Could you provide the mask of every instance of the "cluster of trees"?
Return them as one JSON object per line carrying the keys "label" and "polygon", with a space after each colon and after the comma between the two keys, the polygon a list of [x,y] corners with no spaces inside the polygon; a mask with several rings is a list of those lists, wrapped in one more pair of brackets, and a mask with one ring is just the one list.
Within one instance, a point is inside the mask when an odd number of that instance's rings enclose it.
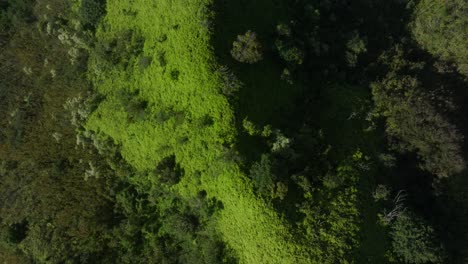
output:
{"label": "cluster of trees", "polygon": [[[2,261],[10,263],[55,263],[68,261],[81,262],[90,261],[106,250],[106,235],[112,228],[110,224],[113,220],[113,201],[109,191],[114,185],[110,179],[114,174],[105,161],[92,147],[81,148],[76,145],[75,127],[71,123],[71,115],[64,107],[68,99],[87,92],[90,88],[88,81],[76,73],[84,74],[83,65],[69,63],[71,45],[63,44],[59,38],[61,32],[74,32],[77,40],[83,36],[68,23],[73,17],[65,17],[72,4],[55,1],[35,3],[34,1],[2,1],[6,8],[1,10],[8,20],[9,27],[3,29],[1,33],[9,39],[2,46],[1,54],[2,66],[0,72],[2,77],[0,82],[2,103],[1,114],[4,118],[1,125],[0,145],[1,181],[0,224],[1,234],[0,249]],[[91,177],[84,181],[86,172],[94,168],[101,170],[100,177]],[[43,30],[40,25],[51,28]]]}
{"label": "cluster of trees", "polygon": [[401,46],[397,46],[395,49],[383,55],[381,59],[389,68],[387,75],[381,80],[371,84],[377,115],[385,117],[387,135],[391,137],[391,146],[400,152],[416,152],[421,161],[420,168],[440,177],[448,177],[461,172],[465,169],[465,163],[461,147],[462,147],[463,136],[457,127],[445,116],[454,105],[439,87],[432,87],[421,81],[420,74],[424,67],[423,62],[413,62],[407,59],[409,54],[405,54]]}
{"label": "cluster of trees", "polygon": [[[447,186],[466,176],[466,155],[464,151],[464,120],[466,92],[461,90],[466,84],[466,77],[467,13],[465,1],[447,1],[443,2],[423,1],[406,3],[395,1],[372,3],[368,1],[357,1],[353,3],[322,1],[311,3],[304,1],[296,1],[289,6],[295,15],[289,23],[277,23],[276,30],[272,27],[268,33],[276,32],[277,38],[271,49],[285,68],[280,78],[291,84],[303,81],[301,73],[306,72],[310,80],[328,83],[339,81],[348,84],[367,87],[368,91],[363,100],[371,100],[367,112],[351,111],[347,120],[358,119],[358,123],[367,123],[359,133],[380,134],[381,140],[376,143],[369,142],[359,147],[371,149],[369,167],[375,167],[374,162],[379,163],[378,169],[392,180],[379,177],[373,180],[419,192],[418,187],[408,183],[414,181],[431,186],[430,192],[423,195],[410,193],[409,203],[393,211],[378,203],[382,217],[389,213],[387,220],[380,222],[386,232],[386,249],[382,255],[385,261],[395,263],[461,263],[466,250],[460,241],[466,238],[466,225],[458,223],[456,227],[465,231],[449,235],[458,237],[456,246],[441,230],[452,213],[440,211],[436,204],[448,202],[443,196],[459,195]],[[267,197],[277,204],[287,200],[296,174],[291,171],[280,177],[286,168],[295,168],[301,164],[295,153],[288,164],[281,164],[276,154],[263,154],[252,166],[250,173],[256,189],[261,197]],[[324,98],[329,92],[316,88],[311,90],[305,107],[310,107],[310,101],[329,100]],[[256,137],[265,137],[262,129],[255,128],[255,124],[243,122],[246,132]],[[306,115],[327,115],[324,105],[306,113],[302,120],[325,119]],[[336,177],[327,176],[317,191],[322,192],[331,186],[336,186]],[[314,171],[315,175],[307,177],[301,176],[302,185],[313,186],[314,180],[321,173]],[[466,215],[466,205],[460,207],[461,201],[450,200],[453,205],[457,204],[456,215]],[[304,205],[301,213],[313,215],[316,208]],[[358,136],[352,135],[355,139],[331,140],[332,145],[352,140],[359,141]],[[311,121],[322,131],[327,128],[327,123]],[[352,238],[352,225],[340,231]],[[320,216],[310,217],[306,226],[314,226],[311,219],[319,222]],[[335,123],[347,122],[339,119],[339,113],[333,113]],[[436,218],[427,214],[445,214],[434,224]],[[311,200],[319,204],[320,198],[311,194]],[[330,203],[325,203],[322,212],[331,209]],[[352,242],[347,241],[348,248],[342,251],[351,252]],[[333,253],[340,260],[346,259],[344,255]],[[413,211],[425,210],[426,214],[422,216]],[[340,95],[336,95],[332,102],[336,104]],[[333,155],[335,163],[342,158]],[[437,201],[430,210],[426,203],[431,204]],[[334,240],[338,240],[339,235],[333,234]],[[326,249],[334,253],[333,246]],[[299,144],[306,144],[302,137]],[[312,232],[318,233],[318,225]],[[335,146],[344,150],[346,146]],[[343,215],[346,210],[339,208]],[[322,89],[331,89],[327,85]],[[332,218],[331,211],[327,218]],[[348,135],[342,132],[341,137]]]}
{"label": "cluster of trees", "polygon": [[[255,122],[236,108],[236,140],[224,139],[230,132],[217,122],[225,117],[188,112],[203,106],[162,107],[132,87],[108,92],[109,102],[95,87],[122,73],[144,73],[154,67],[169,79],[171,98],[162,96],[158,100],[174,100],[173,105],[180,104],[177,85],[184,82],[184,72],[168,62],[177,60],[173,51],[158,47],[174,36],[162,34],[149,44],[138,29],[106,34],[110,27],[103,19],[112,1],[96,0],[0,0],[0,190],[0,261],[7,263],[239,263],[242,253],[235,250],[229,235],[219,223],[226,212],[223,201],[205,189],[219,171],[227,170],[235,162],[246,176],[241,182],[250,189],[235,199],[253,196],[257,204],[269,209],[290,232],[286,237],[307,256],[292,256],[316,263],[463,263],[468,254],[466,146],[464,142],[468,65],[468,13],[465,0],[377,1],[282,1],[286,15],[281,21],[271,21],[268,30],[256,25],[254,18],[248,32],[241,25],[227,54],[240,63],[215,68],[212,73],[220,81],[219,93],[231,107],[242,107],[249,89],[256,89],[248,78],[277,79],[279,84],[270,88],[273,94],[284,88],[301,89],[289,114],[276,105],[268,105],[288,122]],[[172,154],[137,162],[122,151],[122,141],[89,128],[91,115],[97,120],[111,118],[96,110],[102,105],[110,104],[126,113],[124,121],[130,124],[145,124],[146,128],[161,127],[177,135],[159,149],[148,153]],[[209,173],[184,166],[171,148],[181,147],[180,153],[189,150],[185,146],[192,143],[205,159],[193,161],[218,166]],[[152,169],[138,169],[129,164],[146,164],[157,159]],[[232,1],[231,10],[239,13],[244,1]],[[122,9],[124,16],[136,17],[138,11]],[[159,55],[151,57],[144,52],[155,47]],[[195,128],[196,123],[200,129],[193,134],[179,132]],[[173,25],[169,31],[185,30],[183,25]],[[151,131],[138,131],[130,137],[136,138]],[[225,161],[217,161],[222,148]],[[239,74],[246,68],[255,74]],[[274,70],[268,73],[268,64],[274,64]],[[211,141],[199,137],[220,137]],[[190,53],[199,51],[190,45]],[[206,102],[208,98],[190,98]],[[268,5],[259,1],[251,5]]]}
{"label": "cluster of trees", "polygon": [[[182,174],[173,160],[162,162],[155,171],[140,175],[124,161],[112,140],[86,130],[86,121],[101,100],[86,78],[88,54],[91,50],[104,66],[128,65],[129,57],[141,51],[141,38],[132,32],[122,32],[122,38],[103,43],[95,43],[93,34],[105,12],[105,2],[89,0],[64,2],[52,1],[1,1],[2,37],[0,80],[1,114],[0,153],[0,261],[8,263],[235,263],[235,259],[226,247],[214,227],[215,214],[221,205],[215,200],[207,198],[203,192],[189,201],[177,195],[171,188]],[[126,101],[129,108],[140,107]]]}

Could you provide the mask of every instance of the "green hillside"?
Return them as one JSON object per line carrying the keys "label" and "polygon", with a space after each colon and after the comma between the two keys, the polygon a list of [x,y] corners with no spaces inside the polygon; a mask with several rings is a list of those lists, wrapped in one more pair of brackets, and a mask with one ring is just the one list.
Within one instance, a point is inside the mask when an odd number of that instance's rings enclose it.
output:
{"label": "green hillside", "polygon": [[145,263],[170,264],[309,264],[360,264],[393,263],[412,264],[465,263],[468,255],[467,132],[466,24],[468,15],[464,0],[451,0],[446,2],[369,0],[343,1],[269,0],[0,0],[0,263],[17,264]]}
{"label": "green hillside", "polygon": [[[131,4],[127,1],[115,1],[109,7],[103,27],[97,33],[98,41],[120,40],[121,32],[133,32],[142,46],[141,53],[129,55],[127,67],[107,70],[97,62],[91,65],[98,91],[105,97],[88,121],[87,128],[110,136],[122,149],[122,156],[140,171],[153,170],[163,159],[173,155],[184,172],[183,180],[173,188],[186,197],[205,189],[209,197],[215,197],[225,206],[218,217],[216,227],[229,247],[233,248],[242,263],[310,263],[304,249],[293,240],[287,226],[271,208],[253,195],[251,184],[234,160],[229,160],[228,153],[232,148],[236,135],[233,109],[221,91],[223,85],[210,43],[211,33],[207,25],[211,19],[208,7],[211,1],[186,1],[153,3],[149,1]],[[152,63],[142,70],[139,63],[144,58],[148,58]],[[127,99],[135,104],[134,109],[129,109]],[[122,10],[131,10],[133,15],[124,15]],[[173,17],[166,14],[178,14]],[[123,54],[116,53],[117,58]]]}

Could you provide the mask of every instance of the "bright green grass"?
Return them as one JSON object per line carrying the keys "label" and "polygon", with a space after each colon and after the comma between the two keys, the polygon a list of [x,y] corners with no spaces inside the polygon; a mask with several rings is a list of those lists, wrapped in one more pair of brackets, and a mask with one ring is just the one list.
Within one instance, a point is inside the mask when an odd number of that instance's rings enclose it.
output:
{"label": "bright green grass", "polygon": [[[236,136],[233,111],[227,100],[220,92],[220,78],[215,72],[216,65],[210,43],[210,33],[205,25],[209,18],[209,0],[166,0],[162,1],[144,0],[134,1],[116,0],[108,2],[108,13],[105,20],[107,30],[99,30],[96,37],[105,39],[131,28],[140,32],[145,40],[143,55],[153,57],[153,62],[146,70],[139,70],[137,57],[130,61],[133,66],[125,71],[118,68],[104,71],[102,80],[97,83],[97,89],[106,97],[88,121],[88,129],[100,132],[109,136],[122,146],[122,154],[127,161],[140,171],[152,171],[160,160],[173,154],[187,176],[174,188],[187,198],[203,188],[209,195],[223,202],[224,208],[217,219],[217,228],[225,241],[236,253],[241,263],[310,263],[306,248],[294,242],[288,227],[274,211],[253,195],[251,185],[236,163],[226,157],[226,149],[231,148]],[[133,94],[139,100],[147,102],[144,114],[135,119],[130,116],[121,98],[123,92]],[[158,114],[171,111],[179,113],[164,121],[158,120]],[[164,51],[167,64],[164,68],[157,63],[158,57]],[[129,11],[133,12],[136,16],[126,15]],[[167,35],[167,40],[161,41],[163,35]],[[173,78],[175,72],[179,73],[177,79]]]}

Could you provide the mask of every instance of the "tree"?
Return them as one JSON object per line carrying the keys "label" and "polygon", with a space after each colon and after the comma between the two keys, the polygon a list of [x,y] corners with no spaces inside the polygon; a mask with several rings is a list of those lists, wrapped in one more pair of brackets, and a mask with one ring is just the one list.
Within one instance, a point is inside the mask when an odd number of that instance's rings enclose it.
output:
{"label": "tree", "polygon": [[424,223],[422,219],[409,212],[405,212],[397,217],[397,218],[392,224],[390,228],[392,251],[389,256],[391,262],[414,264],[433,263],[442,263],[443,257],[442,248],[434,243],[434,230],[429,226]]}
{"label": "tree", "polygon": [[409,26],[415,39],[421,46],[432,54],[437,56],[445,60],[456,62],[461,73],[468,76],[468,49],[466,48],[468,35],[468,12],[466,6],[466,0],[452,0],[440,1],[424,0],[419,2],[415,9],[413,21]]}
{"label": "tree", "polygon": [[[418,75],[423,68],[422,64],[406,60],[401,49],[397,48],[395,53],[387,57],[388,53],[382,58],[391,70],[383,79],[371,85],[376,114],[386,119],[386,131],[391,143],[391,147],[402,153],[409,152],[416,152],[421,161],[420,168],[441,177],[447,177],[461,172],[465,167],[465,162],[462,155],[461,145],[463,140],[463,136],[458,129],[436,106],[450,100],[442,95],[434,96],[427,92],[430,87],[423,87]],[[449,109],[451,107],[447,106],[443,108]]]}
{"label": "tree", "polygon": [[239,62],[252,64],[262,60],[263,56],[262,51],[262,47],[260,43],[257,39],[256,33],[249,30],[243,35],[238,35],[237,40],[233,42],[233,47],[231,51],[231,56]]}

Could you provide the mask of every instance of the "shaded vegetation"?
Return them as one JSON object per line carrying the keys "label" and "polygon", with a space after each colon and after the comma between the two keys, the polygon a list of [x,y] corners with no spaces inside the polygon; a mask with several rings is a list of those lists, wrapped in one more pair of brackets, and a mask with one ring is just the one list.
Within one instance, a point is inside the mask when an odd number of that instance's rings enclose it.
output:
{"label": "shaded vegetation", "polygon": [[465,0],[423,1],[260,0],[256,1],[208,0],[152,1],[98,0],[0,0],[0,261],[7,263],[422,263],[464,263],[468,256],[468,185],[466,165],[466,74],[467,56],[466,20],[468,16]]}

